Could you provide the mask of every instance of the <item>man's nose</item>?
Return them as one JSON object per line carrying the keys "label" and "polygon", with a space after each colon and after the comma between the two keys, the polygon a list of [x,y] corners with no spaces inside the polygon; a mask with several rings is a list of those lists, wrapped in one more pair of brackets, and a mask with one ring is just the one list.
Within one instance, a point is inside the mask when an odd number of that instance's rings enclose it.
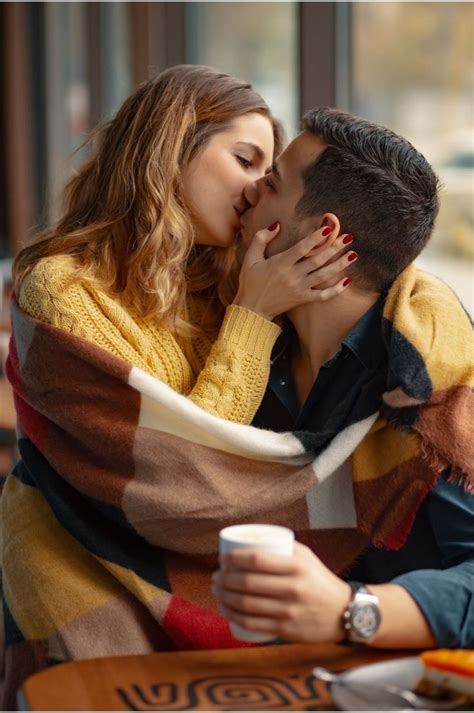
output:
{"label": "man's nose", "polygon": [[244,191],[244,196],[247,202],[253,207],[258,201],[258,189],[256,181],[251,181],[246,184]]}

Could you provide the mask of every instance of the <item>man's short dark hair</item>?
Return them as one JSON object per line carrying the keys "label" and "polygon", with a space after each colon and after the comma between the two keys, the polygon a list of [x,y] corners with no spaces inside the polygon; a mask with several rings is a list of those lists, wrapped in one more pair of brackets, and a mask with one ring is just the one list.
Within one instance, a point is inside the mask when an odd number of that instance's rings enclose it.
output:
{"label": "man's short dark hair", "polygon": [[438,211],[438,179],[427,160],[408,141],[387,129],[350,114],[322,106],[304,115],[304,129],[316,135],[328,146],[316,162],[310,165],[304,172],[304,194],[297,207],[299,216],[320,215],[331,211],[340,219],[342,231],[353,234],[356,240],[353,246],[360,256],[353,269],[354,275],[364,286],[377,291],[384,291],[403,269],[415,259],[425,246],[431,234]]}

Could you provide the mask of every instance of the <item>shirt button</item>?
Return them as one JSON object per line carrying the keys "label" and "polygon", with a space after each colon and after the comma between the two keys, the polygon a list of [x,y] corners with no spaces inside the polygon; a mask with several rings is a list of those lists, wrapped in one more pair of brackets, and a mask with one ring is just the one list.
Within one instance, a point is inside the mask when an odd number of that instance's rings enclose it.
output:
{"label": "shirt button", "polygon": [[281,386],[285,386],[286,384],[286,380],[282,379],[281,378],[279,382]]}

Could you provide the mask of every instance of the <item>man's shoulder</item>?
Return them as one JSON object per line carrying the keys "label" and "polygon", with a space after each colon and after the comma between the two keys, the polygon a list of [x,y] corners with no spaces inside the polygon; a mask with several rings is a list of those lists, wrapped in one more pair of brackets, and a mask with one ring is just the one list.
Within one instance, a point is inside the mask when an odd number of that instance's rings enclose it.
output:
{"label": "man's shoulder", "polygon": [[421,358],[434,381],[439,383],[437,388],[444,388],[454,383],[471,383],[473,376],[472,362],[473,338],[471,319],[454,292],[439,278],[410,265],[397,279],[389,290],[384,306],[383,316],[385,330],[393,353],[398,349],[399,355],[392,353],[392,357],[400,356],[406,359],[415,353]]}
{"label": "man's shoulder", "polygon": [[446,284],[442,279],[411,264],[398,277],[388,291],[384,306],[384,317],[392,321],[396,319],[400,322],[410,319],[420,321],[426,318],[441,320],[461,319],[470,323],[470,319],[459,298],[451,287]]}

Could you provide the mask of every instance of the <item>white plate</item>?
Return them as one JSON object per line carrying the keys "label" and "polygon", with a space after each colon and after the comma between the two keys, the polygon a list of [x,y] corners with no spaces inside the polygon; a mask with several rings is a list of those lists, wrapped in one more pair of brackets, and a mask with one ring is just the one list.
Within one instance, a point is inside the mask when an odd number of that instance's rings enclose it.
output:
{"label": "white plate", "polygon": [[[420,659],[415,656],[363,666],[352,669],[341,675],[344,680],[353,682],[361,685],[365,684],[396,685],[411,690],[415,688],[421,676],[423,668]],[[335,683],[330,688],[334,703],[342,710],[380,710],[382,706],[378,704],[372,708],[368,704],[364,705],[346,688]]]}

